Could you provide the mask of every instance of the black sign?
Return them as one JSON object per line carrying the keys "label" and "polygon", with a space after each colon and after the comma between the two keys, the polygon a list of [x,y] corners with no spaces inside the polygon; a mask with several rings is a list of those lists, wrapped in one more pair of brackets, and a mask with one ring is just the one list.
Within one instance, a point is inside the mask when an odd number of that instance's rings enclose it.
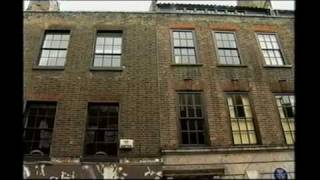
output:
{"label": "black sign", "polygon": [[288,175],[285,169],[281,168],[276,168],[273,174],[274,174],[275,179],[278,180],[287,180],[288,179]]}

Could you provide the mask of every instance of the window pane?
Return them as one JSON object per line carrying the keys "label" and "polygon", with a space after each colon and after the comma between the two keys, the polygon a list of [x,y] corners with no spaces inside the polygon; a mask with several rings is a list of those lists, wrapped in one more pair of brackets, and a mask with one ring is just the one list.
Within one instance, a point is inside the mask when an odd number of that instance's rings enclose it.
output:
{"label": "window pane", "polygon": [[256,144],[257,143],[256,136],[254,132],[249,132],[249,137],[251,145],[252,144]]}
{"label": "window pane", "polygon": [[241,144],[240,133],[238,132],[233,132],[234,145],[235,144]]}
{"label": "window pane", "polygon": [[174,46],[176,47],[180,46],[180,42],[177,38],[177,40],[174,40]]}
{"label": "window pane", "polygon": [[245,121],[239,121],[239,126],[241,131],[246,130],[247,130],[246,123]]}
{"label": "window pane", "polygon": [[104,40],[105,45],[107,45],[112,46],[113,42],[113,38],[111,37],[105,37]]}
{"label": "window pane", "polygon": [[246,117],[245,114],[243,106],[236,106],[237,117]]}
{"label": "window pane", "polygon": [[187,41],[185,40],[181,40],[180,42],[180,46],[185,47],[187,46]]}
{"label": "window pane", "polygon": [[58,55],[58,51],[56,50],[51,50],[49,56],[50,57],[57,57]]}
{"label": "window pane", "polygon": [[186,107],[185,106],[181,106],[180,109],[180,116],[182,117],[186,117]]}
{"label": "window pane", "polygon": [[94,61],[94,66],[99,67],[103,66],[102,65],[102,56],[98,55],[96,55]]}
{"label": "window pane", "polygon": [[68,41],[60,41],[60,45],[59,48],[63,48],[66,49],[68,45]]}
{"label": "window pane", "polygon": [[196,64],[196,60],[195,56],[189,56],[189,64]]}
{"label": "window pane", "polygon": [[102,66],[107,67],[111,67],[111,56],[104,56],[103,58],[103,62]]}
{"label": "window pane", "polygon": [[175,56],[175,63],[179,64],[182,63],[181,60],[181,56]]}
{"label": "window pane", "polygon": [[250,121],[248,122],[247,123],[248,130],[254,130],[254,127],[253,122]]}
{"label": "window pane", "polygon": [[48,58],[41,58],[39,64],[39,66],[46,66],[48,62]]}
{"label": "window pane", "polygon": [[249,144],[249,139],[247,138],[249,138],[247,133],[245,132],[241,132],[242,145],[243,144]]}
{"label": "window pane", "polygon": [[48,61],[48,66],[55,66],[56,64],[56,60],[58,59],[54,58],[49,58]]}
{"label": "window pane", "polygon": [[184,132],[182,132],[182,143],[185,144],[189,144],[189,142],[188,133]]}
{"label": "window pane", "polygon": [[188,117],[195,117],[194,108],[190,106],[188,108]]}
{"label": "window pane", "polygon": [[57,60],[57,64],[55,65],[60,66],[64,66],[65,60],[65,58],[58,58]]}
{"label": "window pane", "polygon": [[120,56],[115,56],[113,57],[112,66],[115,67],[120,67],[121,66],[120,63]]}
{"label": "window pane", "polygon": [[230,116],[231,118],[235,118],[236,116],[235,117],[234,107],[230,106],[229,105]]}
{"label": "window pane", "polygon": [[195,55],[195,50],[193,49],[188,49],[188,54],[191,55]]}
{"label": "window pane", "polygon": [[97,37],[96,45],[104,45],[104,38],[102,37]]}
{"label": "window pane", "polygon": [[196,121],[194,120],[188,120],[189,124],[189,130],[196,130]]}
{"label": "window pane", "polygon": [[196,133],[190,133],[190,144],[198,144],[197,137],[196,138]]}
{"label": "window pane", "polygon": [[181,54],[184,55],[188,55],[188,49],[181,49]]}
{"label": "window pane", "polygon": [[184,130],[188,130],[188,121],[186,120],[182,120],[181,123],[181,129]]}
{"label": "window pane", "polygon": [[193,47],[194,45],[193,40],[187,40],[187,46],[189,47]]}
{"label": "window pane", "polygon": [[196,109],[196,117],[202,117],[202,113],[201,106],[197,106]]}
{"label": "window pane", "polygon": [[58,53],[58,57],[63,58],[67,57],[66,56],[66,51],[64,50],[60,50]]}
{"label": "window pane", "polygon": [[173,32],[173,35],[174,39],[178,39],[179,37],[179,33],[177,32]]}
{"label": "window pane", "polygon": [[192,32],[186,32],[186,38],[189,39],[193,39]]}
{"label": "window pane", "polygon": [[233,122],[231,123],[232,127],[232,131],[239,131],[239,127],[237,122]]}
{"label": "window pane", "polygon": [[285,135],[286,140],[287,144],[293,144],[292,136],[291,136],[290,132],[286,132]]}
{"label": "window pane", "polygon": [[51,47],[49,48],[59,48],[60,42],[61,41],[52,41],[51,43]]}
{"label": "window pane", "polygon": [[119,37],[115,37],[114,40],[114,45],[122,46],[121,45],[121,38]]}
{"label": "window pane", "polygon": [[105,45],[103,51],[103,53],[108,54],[112,54],[113,52],[112,51],[113,47],[110,45]]}

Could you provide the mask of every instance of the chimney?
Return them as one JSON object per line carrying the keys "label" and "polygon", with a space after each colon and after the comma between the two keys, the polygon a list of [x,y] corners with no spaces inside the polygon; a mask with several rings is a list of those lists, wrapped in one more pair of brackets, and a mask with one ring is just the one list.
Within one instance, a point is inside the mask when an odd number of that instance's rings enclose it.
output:
{"label": "chimney", "polygon": [[151,0],[151,4],[149,9],[151,10],[149,11],[156,11],[157,7],[157,0]]}
{"label": "chimney", "polygon": [[30,0],[27,10],[28,11],[59,11],[59,4],[57,0]]}
{"label": "chimney", "polygon": [[237,0],[237,6],[247,7],[262,8],[266,9],[270,9],[272,8],[271,1],[272,0]]}

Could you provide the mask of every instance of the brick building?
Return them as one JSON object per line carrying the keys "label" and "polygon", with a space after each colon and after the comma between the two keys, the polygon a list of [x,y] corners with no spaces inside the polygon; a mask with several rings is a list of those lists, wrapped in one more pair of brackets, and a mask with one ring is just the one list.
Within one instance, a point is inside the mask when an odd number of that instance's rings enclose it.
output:
{"label": "brick building", "polygon": [[59,4],[55,1],[32,1],[24,14],[24,89],[25,105],[23,146],[24,156],[24,178],[30,178],[141,178],[193,178],[198,179],[227,178],[273,178],[274,171],[278,168],[278,175],[287,175],[291,180],[294,176],[294,11],[272,10],[270,1],[257,1],[253,3],[240,0],[235,7],[227,6],[153,3],[149,12],[77,12],[59,11]]}

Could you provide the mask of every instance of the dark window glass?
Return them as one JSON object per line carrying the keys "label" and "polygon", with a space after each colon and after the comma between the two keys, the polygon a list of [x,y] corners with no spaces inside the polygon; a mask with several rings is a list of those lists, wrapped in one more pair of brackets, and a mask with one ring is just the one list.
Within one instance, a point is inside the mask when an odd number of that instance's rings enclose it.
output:
{"label": "dark window glass", "polygon": [[114,157],[118,155],[118,105],[116,104],[89,103],[88,108],[88,123],[86,132],[85,147],[85,155],[100,155]]}
{"label": "dark window glass", "polygon": [[50,102],[28,102],[27,105],[26,112],[24,118],[24,122],[23,145],[23,150],[25,155],[30,155],[34,156],[37,155],[44,156],[48,156],[50,152],[50,148],[51,144],[53,127],[55,116],[56,107],[56,103]]}
{"label": "dark window glass", "polygon": [[[203,144],[205,143],[204,136],[204,119],[202,115],[202,105],[201,100],[200,93],[179,93],[180,118],[181,127],[182,139],[182,144],[196,145]],[[188,102],[186,104],[182,103],[184,102]]]}

